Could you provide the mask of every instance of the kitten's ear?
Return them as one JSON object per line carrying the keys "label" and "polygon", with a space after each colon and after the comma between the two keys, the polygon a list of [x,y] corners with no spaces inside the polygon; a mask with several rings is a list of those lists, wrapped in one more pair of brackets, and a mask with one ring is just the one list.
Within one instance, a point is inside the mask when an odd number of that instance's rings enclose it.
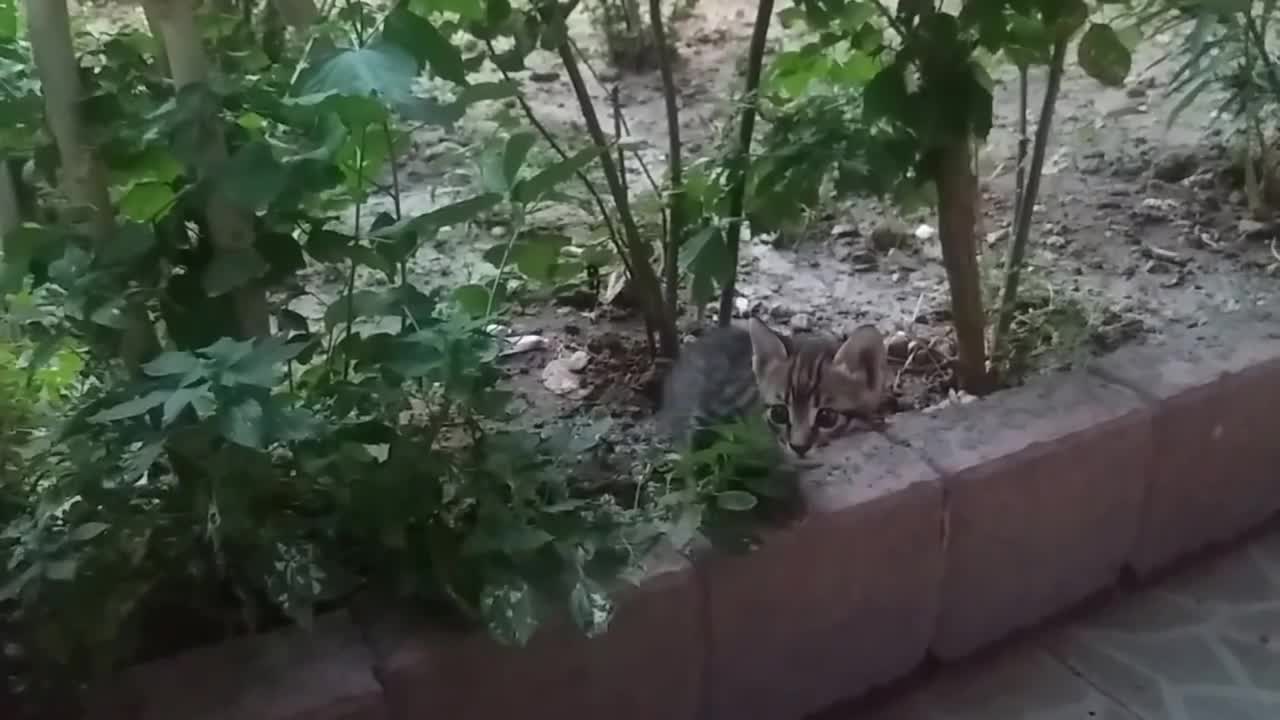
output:
{"label": "kitten's ear", "polygon": [[882,334],[873,325],[863,325],[854,330],[836,352],[833,359],[833,364],[852,376],[864,380],[867,389],[877,394],[883,391],[887,374],[887,352]]}
{"label": "kitten's ear", "polygon": [[762,375],[765,369],[777,363],[785,361],[789,355],[787,347],[782,338],[760,320],[754,317],[749,320],[749,332],[752,345],[753,356],[752,361],[753,369],[757,376]]}

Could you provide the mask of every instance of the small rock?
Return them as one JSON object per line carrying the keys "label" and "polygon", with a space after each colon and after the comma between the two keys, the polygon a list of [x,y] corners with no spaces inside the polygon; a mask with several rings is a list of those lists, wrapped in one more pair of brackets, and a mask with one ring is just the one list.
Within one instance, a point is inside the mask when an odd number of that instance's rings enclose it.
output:
{"label": "small rock", "polygon": [[1068,244],[1068,240],[1062,235],[1055,234],[1048,237],[1045,242],[1048,247],[1055,248],[1063,248]]}
{"label": "small rock", "polygon": [[811,329],[812,325],[812,317],[807,313],[797,313],[790,318],[789,326],[796,331],[807,331]]}
{"label": "small rock", "polygon": [[535,350],[546,349],[548,342],[545,337],[534,335],[526,335],[508,339],[510,346],[500,354],[507,356],[521,354]]}
{"label": "small rock", "polygon": [[991,232],[986,235],[985,241],[988,246],[993,246],[997,244],[1008,240],[1010,236],[1010,228],[1002,228]]}
{"label": "small rock", "polygon": [[1238,222],[1237,227],[1238,234],[1243,238],[1248,239],[1258,239],[1266,236],[1270,233],[1271,229],[1268,224],[1249,218],[1243,218]]}
{"label": "small rock", "polygon": [[936,235],[936,230],[933,226],[926,224],[921,224],[914,230],[914,236],[919,240],[928,240],[932,238]]}
{"label": "small rock", "polygon": [[780,321],[785,321],[790,319],[795,314],[793,310],[784,304],[779,303],[769,308],[768,313],[772,319]]}
{"label": "small rock", "polygon": [[1164,182],[1177,183],[1193,175],[1197,171],[1199,163],[1198,158],[1192,153],[1184,151],[1170,151],[1161,156],[1152,164],[1152,176]]}
{"label": "small rock", "polygon": [[848,258],[853,270],[857,272],[863,272],[876,269],[878,266],[878,258],[872,251],[865,249],[852,252]]}
{"label": "small rock", "polygon": [[942,261],[943,257],[940,243],[934,242],[923,244],[921,248],[921,253],[924,258],[935,261]]}
{"label": "small rock", "polygon": [[744,297],[740,296],[734,299],[734,313],[735,317],[743,318],[749,315],[751,307],[750,301]]}
{"label": "small rock", "polygon": [[602,300],[606,305],[623,306],[629,303],[631,294],[631,283],[625,271],[615,271],[610,276]]}
{"label": "small rock", "polygon": [[542,380],[545,387],[550,391],[558,395],[571,395],[578,394],[583,390],[581,376],[572,369],[570,361],[574,358],[556,358],[549,362],[542,371]]}
{"label": "small rock", "polygon": [[906,229],[898,223],[886,223],[878,226],[873,230],[869,238],[870,249],[880,252],[885,252],[905,245],[908,237]]}
{"label": "small rock", "polygon": [[848,238],[855,238],[860,236],[860,232],[857,226],[849,224],[836,224],[831,231],[831,236],[833,239]]}
{"label": "small rock", "polygon": [[566,367],[573,372],[581,372],[585,370],[590,361],[590,356],[586,351],[579,350],[570,355],[565,361]]}

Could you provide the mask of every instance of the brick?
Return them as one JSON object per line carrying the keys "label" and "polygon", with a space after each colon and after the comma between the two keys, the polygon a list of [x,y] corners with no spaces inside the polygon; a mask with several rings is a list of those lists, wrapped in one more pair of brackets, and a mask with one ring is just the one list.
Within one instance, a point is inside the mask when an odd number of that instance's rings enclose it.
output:
{"label": "brick", "polygon": [[938,477],[915,453],[892,444],[880,435],[864,434],[842,441],[823,452],[824,469],[810,473],[801,484],[808,511],[794,527],[766,533],[760,548],[746,555],[711,554],[696,561],[709,589],[710,654],[704,718],[716,720],[793,720],[908,673],[924,659],[937,614],[937,596],[942,570],[941,521],[942,499]]}
{"label": "brick", "polygon": [[502,646],[481,632],[453,632],[402,619],[384,618],[368,626],[393,719],[437,718],[459,720],[606,718],[613,720],[692,720],[696,714],[703,660],[700,594],[688,562],[670,552],[637,589],[619,596],[616,614],[607,633],[589,640],[565,621],[548,622],[523,649]]}
{"label": "brick", "polygon": [[926,415],[904,416],[887,432],[919,449],[943,472],[948,521],[940,617],[932,649],[942,659],[959,658],[1061,611],[1114,582],[1123,568],[1139,530],[1150,449],[1150,412],[1134,392],[1079,372],[1042,378],[978,401]]}
{"label": "brick", "polygon": [[1154,448],[1153,479],[1138,540],[1129,561],[1140,575],[1146,575],[1208,545],[1229,540],[1260,524],[1280,509],[1280,444],[1275,433],[1277,409],[1280,405],[1280,341],[1273,336],[1280,324],[1245,317],[1220,320],[1210,328],[1156,345],[1128,348],[1094,362],[1094,371],[1143,391],[1154,402],[1153,437]]}
{"label": "brick", "polygon": [[246,720],[386,720],[382,691],[372,672],[372,656],[345,610],[318,618],[313,632],[297,628],[237,639],[137,667],[123,673],[100,697],[89,717],[137,720]]}

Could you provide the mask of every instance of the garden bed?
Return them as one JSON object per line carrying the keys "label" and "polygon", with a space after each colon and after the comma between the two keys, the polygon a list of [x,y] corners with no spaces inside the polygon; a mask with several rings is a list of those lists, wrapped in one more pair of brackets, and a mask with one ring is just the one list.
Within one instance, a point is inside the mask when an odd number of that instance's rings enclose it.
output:
{"label": "garden bed", "polygon": [[[501,649],[486,637],[413,621],[390,623],[382,611],[325,600],[315,633],[280,628],[287,618],[275,608],[258,620],[269,632],[150,661],[199,643],[241,634],[246,624],[219,616],[242,601],[227,586],[211,589],[212,620],[199,626],[167,610],[142,625],[156,636],[98,708],[125,718],[172,715],[181,678],[209,678],[192,709],[195,717],[499,717],[525,711],[529,696],[545,697],[547,717],[610,714],[629,703],[632,717],[775,717],[786,720],[905,673],[928,655],[957,658],[1071,605],[1114,581],[1128,567],[1145,574],[1202,545],[1239,533],[1276,508],[1274,493],[1261,477],[1273,450],[1241,429],[1264,427],[1276,380],[1270,318],[1240,320],[1250,308],[1275,306],[1277,225],[1248,218],[1234,149],[1202,139],[1215,99],[1194,102],[1173,131],[1161,130],[1175,99],[1160,95],[1170,68],[1146,64],[1164,49],[1159,38],[1142,44],[1126,89],[1100,89],[1074,66],[1067,73],[1032,235],[1032,249],[1001,391],[980,400],[956,391],[956,344],[935,219],[867,199],[823,205],[782,234],[744,236],[734,316],[757,316],[790,333],[827,332],[871,322],[887,335],[891,365],[888,429],[851,438],[826,451],[826,465],[803,482],[811,512],[793,527],[766,532],[760,551],[743,557],[714,553],[687,558],[667,550],[640,588],[622,599],[614,626],[601,639],[581,639],[567,621],[541,631],[526,650]],[[502,369],[520,410],[510,426],[538,431],[577,427],[588,440],[575,446],[572,500],[616,499],[623,509],[643,488],[664,445],[651,422],[664,367],[656,366],[633,297],[604,291],[616,276],[552,299],[535,282],[516,279],[517,301],[501,315]],[[754,6],[742,0],[705,0],[681,26],[677,78],[689,151],[712,145],[736,87]],[[500,134],[492,116],[514,108],[477,102],[458,133],[419,129],[410,133],[399,201],[408,217],[471,193],[469,144]],[[988,296],[1010,241],[1015,154],[1013,74],[1005,67],[997,77],[995,128],[979,158],[981,259]],[[450,227],[405,261],[401,278],[426,292],[489,284],[497,271],[489,253],[505,244],[512,220],[496,213]],[[589,88],[601,109],[615,87],[639,156],[662,178],[666,112],[655,75],[605,73]],[[331,327],[329,312],[348,289],[386,288],[386,277],[338,262],[305,268],[289,306],[305,330]],[[582,135],[572,97],[553,57],[537,51],[518,77],[535,112],[562,139]],[[555,205],[528,221],[587,250],[593,218]],[[628,183],[648,222],[658,208],[638,163],[627,161]],[[712,311],[685,306],[680,333],[695,336],[714,320]],[[300,511],[302,519],[371,511],[372,505]],[[1229,464],[1236,469],[1208,499],[1202,485]],[[510,691],[474,695],[474,684],[500,677]],[[573,27],[594,59],[604,55],[584,25]],[[138,13],[111,7],[107,24],[140,21]],[[391,205],[378,198],[363,207],[365,221]],[[772,50],[789,48],[797,35],[778,30]],[[393,428],[435,432],[426,420]]]}
{"label": "garden bed", "polygon": [[372,607],[327,616],[312,633],[294,629],[243,640],[136,668],[119,678],[96,718],[162,718],[177,712],[190,717],[318,718],[505,717],[738,718],[795,719],[904,676],[931,656],[947,661],[966,656],[1065,611],[1133,573],[1142,579],[1207,546],[1241,535],[1280,511],[1275,469],[1280,466],[1280,449],[1266,432],[1280,391],[1280,341],[1274,309],[1213,318],[1212,328],[1186,332],[1162,342],[1118,352],[1081,370],[1040,379],[977,402],[895,419],[883,433],[869,433],[832,445],[803,483],[809,511],[797,524],[769,533],[760,549],[747,555],[661,553],[651,563],[647,579],[623,598],[611,632],[590,641],[564,623],[547,626],[523,651],[500,646],[484,635],[443,630]]}

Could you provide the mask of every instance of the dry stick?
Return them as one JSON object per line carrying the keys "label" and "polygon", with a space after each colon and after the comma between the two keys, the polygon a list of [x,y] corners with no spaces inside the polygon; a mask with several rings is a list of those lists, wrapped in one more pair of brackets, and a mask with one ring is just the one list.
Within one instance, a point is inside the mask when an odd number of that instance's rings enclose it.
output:
{"label": "dry stick", "polygon": [[1019,137],[1017,154],[1014,217],[1016,222],[1020,214],[1020,206],[1025,196],[1026,164],[1027,156],[1030,143],[1027,124],[1029,72],[1027,65],[1019,65],[1019,72]]}
{"label": "dry stick", "polygon": [[[614,124],[614,140],[616,144],[618,176],[621,184],[622,194],[629,204],[629,189],[627,176],[624,151],[621,144],[622,140],[622,123],[618,89],[616,85],[610,90],[609,94]],[[645,336],[648,351],[651,357],[655,355],[654,333],[655,329],[651,321],[646,317],[646,332]]]}
{"label": "dry stick", "polygon": [[[630,150],[631,155],[635,158],[646,180],[655,194],[660,195],[661,191],[659,186],[643,157],[638,150]],[[597,84],[604,89],[609,89],[595,70],[591,62],[570,37],[569,43],[580,61],[587,69]],[[623,132],[629,137],[633,134],[624,114],[618,108],[619,116]],[[663,222],[665,227],[666,220],[664,212]]]}
{"label": "dry stick", "polygon": [[600,154],[600,162],[616,205],[623,228],[627,254],[630,256],[631,276],[641,297],[647,321],[653,325],[658,335],[659,355],[674,358],[679,342],[674,323],[666,315],[658,279],[645,253],[645,247],[631,212],[617,169],[608,150],[608,144],[572,50],[566,39],[557,49],[573,87],[587,129]]}
{"label": "dry stick", "polygon": [[744,103],[742,111],[738,144],[733,162],[736,174],[730,193],[729,222],[725,240],[729,252],[730,266],[728,279],[721,291],[718,322],[720,326],[728,326],[732,315],[737,275],[741,227],[747,180],[750,146],[753,134],[756,115],[757,97],[768,31],[774,4],[772,0],[759,0],[749,51]]}
{"label": "dry stick", "polygon": [[1252,38],[1266,71],[1266,76],[1271,89],[1276,96],[1280,98],[1280,74],[1266,48],[1266,39],[1258,25],[1251,11],[1247,11],[1244,15],[1246,30]]}
{"label": "dry stick", "polygon": [[666,234],[666,245],[663,259],[664,299],[669,315],[673,318],[677,317],[677,304],[679,277],[678,253],[683,241],[684,227],[682,150],[675,82],[661,8],[660,0],[649,0],[650,19],[659,55],[659,66],[662,80],[667,122],[669,150],[668,164],[670,180],[670,191],[667,202],[670,221]]}
{"label": "dry stick", "polygon": [[[621,257],[627,272],[631,273],[624,247],[609,213],[598,191],[584,171],[579,170],[574,173],[584,186],[593,199],[606,226],[612,244]],[[539,120],[521,91],[517,88],[515,97],[527,119],[563,161],[569,161],[569,156],[546,126]],[[506,70],[498,67],[499,72],[505,81],[515,86],[515,82]],[[497,57],[491,40],[486,40],[486,46],[491,58]]]}
{"label": "dry stick", "polygon": [[1010,245],[1005,268],[1005,278],[993,343],[993,354],[999,354],[1012,321],[1030,230],[1031,218],[1037,198],[1055,106],[1063,72],[1069,36],[1059,36],[1055,41],[1041,111],[1038,119],[1029,172],[1021,201],[1017,204],[1017,217],[1015,221],[1015,235]]}

